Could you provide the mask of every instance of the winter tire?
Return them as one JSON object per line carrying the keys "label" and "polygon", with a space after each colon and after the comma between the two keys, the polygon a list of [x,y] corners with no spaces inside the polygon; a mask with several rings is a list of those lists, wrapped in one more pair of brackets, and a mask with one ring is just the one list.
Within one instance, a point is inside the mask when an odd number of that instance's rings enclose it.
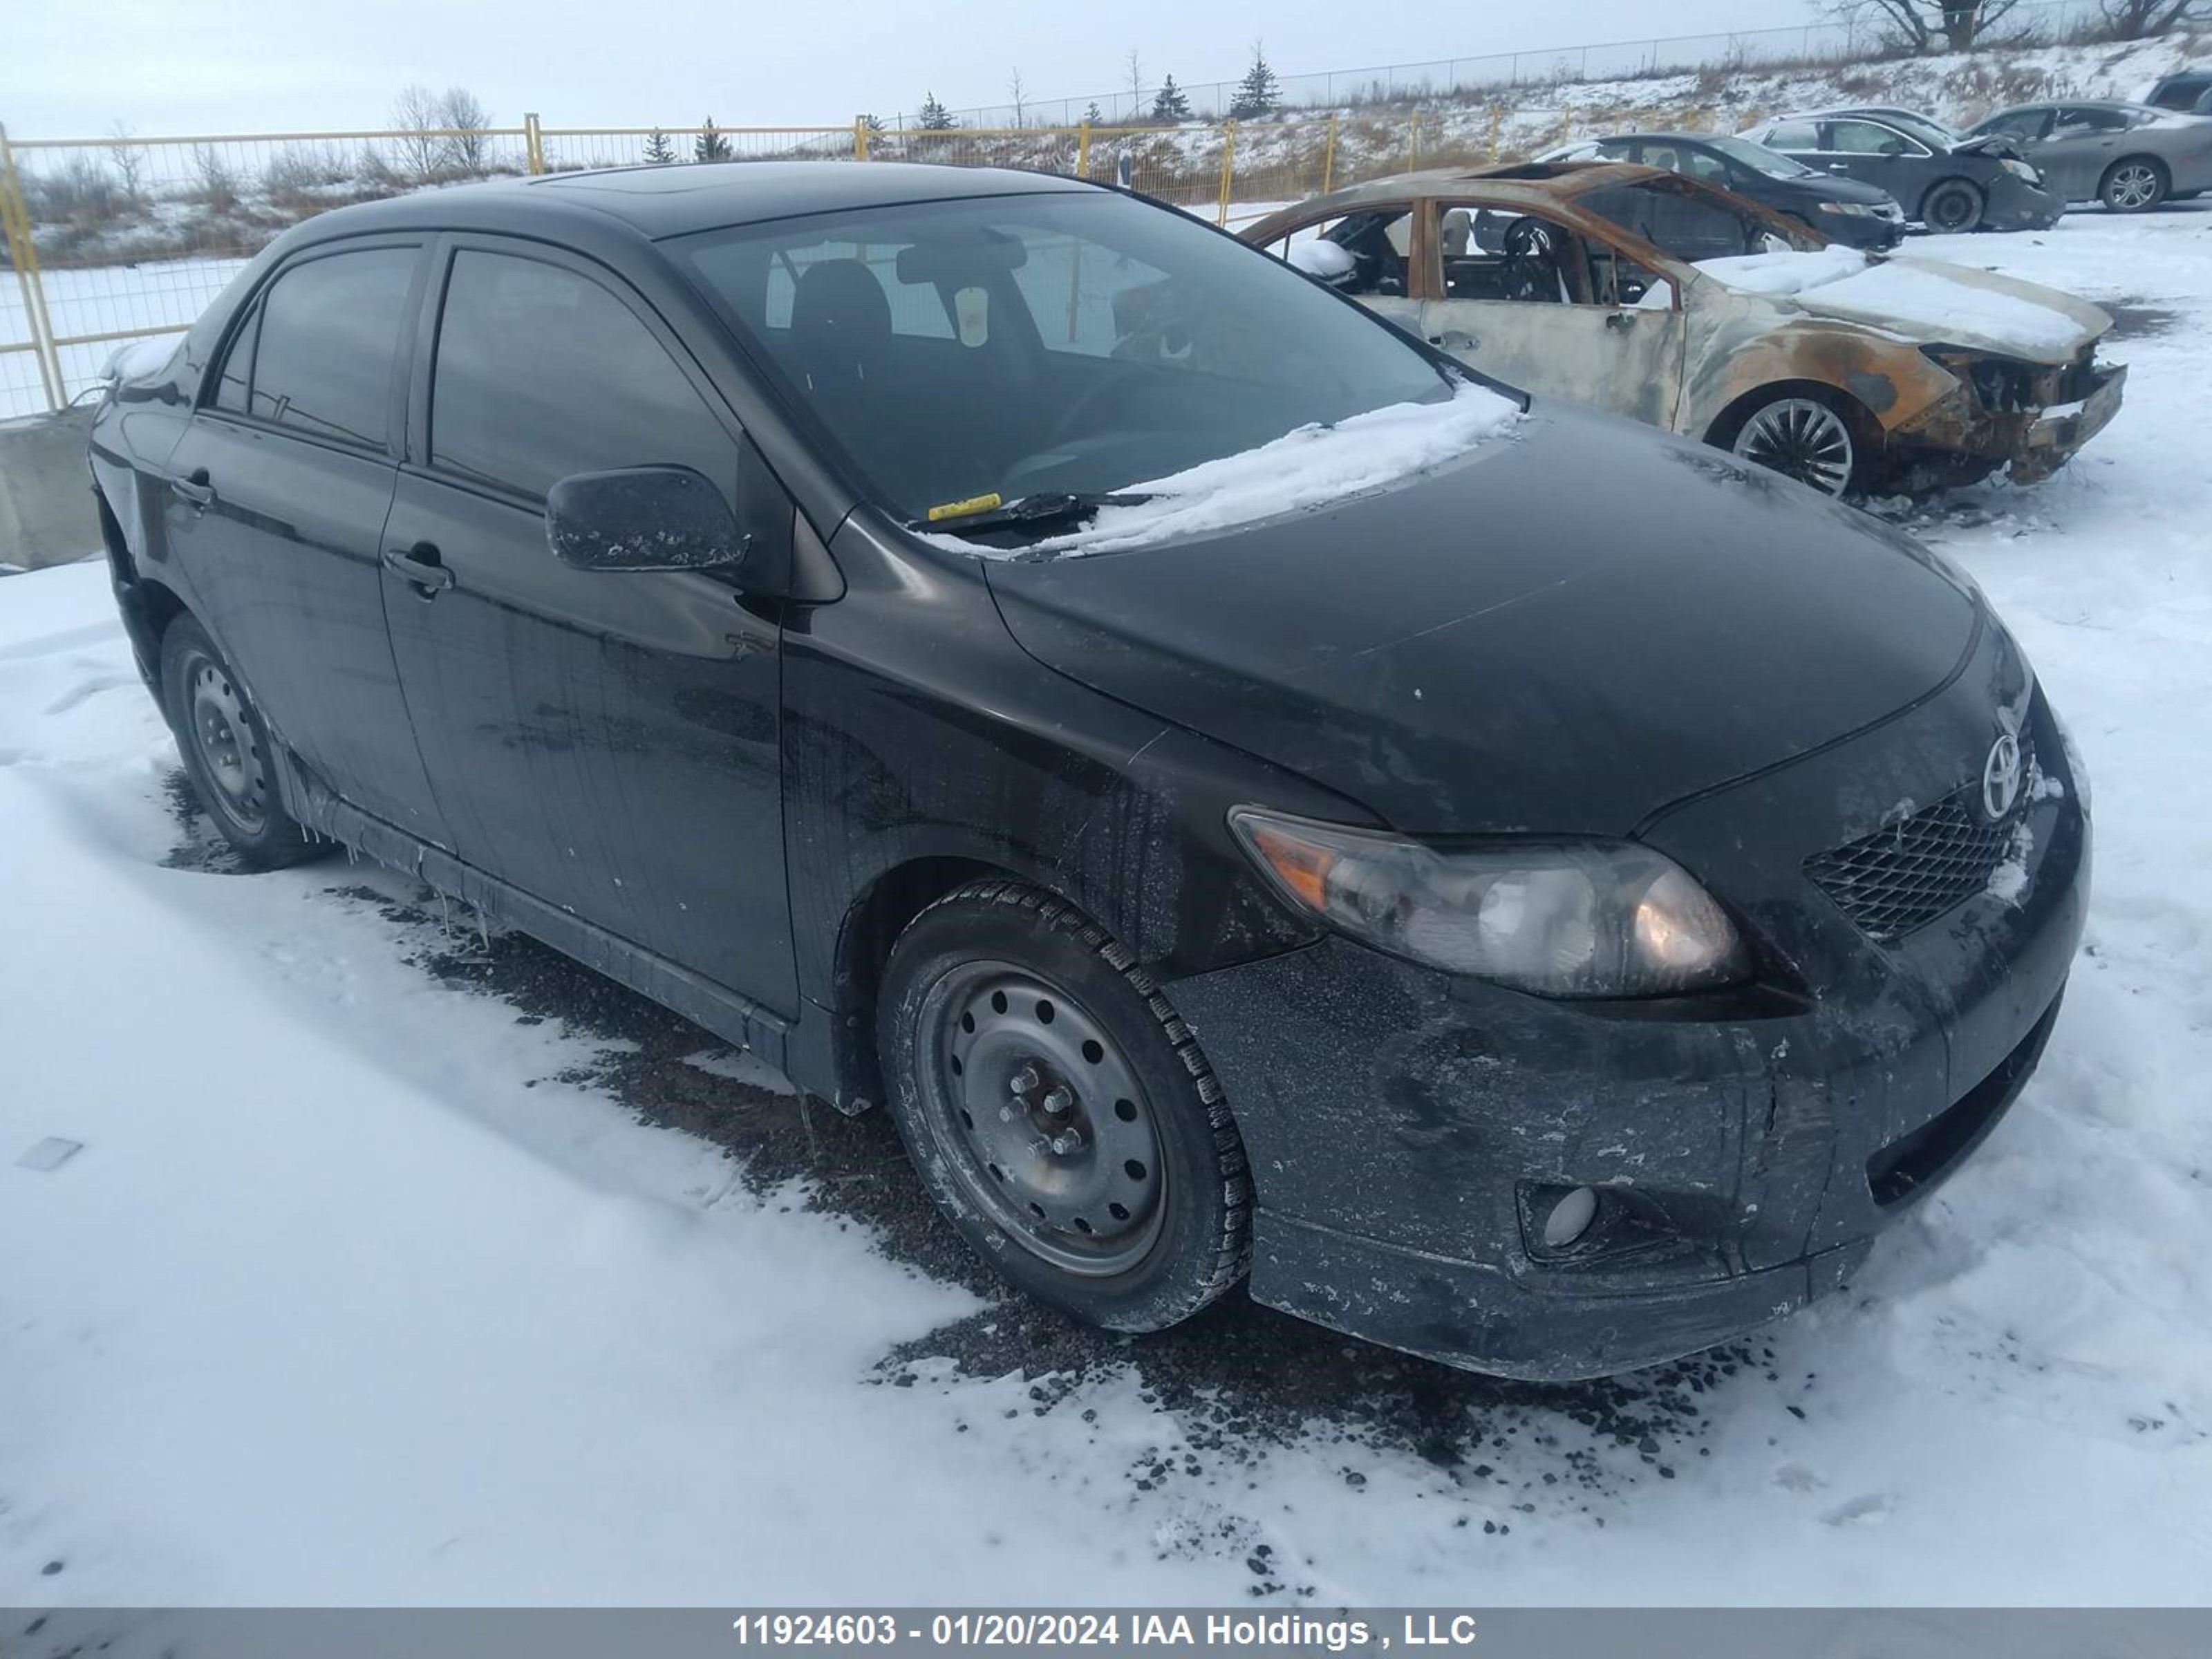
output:
{"label": "winter tire", "polygon": [[1192,1316],[1236,1283],[1249,1267],[1250,1190],[1243,1148],[1224,1097],[1191,1032],[1127,951],[1071,906],[1026,884],[996,878],[971,883],[934,903],[908,926],[891,953],[878,1000],[878,1048],[890,1106],[908,1152],[934,1200],[974,1250],[1017,1285],[1085,1322],[1123,1332],[1157,1331]]}
{"label": "winter tire", "polygon": [[1984,210],[1984,198],[1980,190],[1966,179],[1954,179],[1940,182],[1923,198],[1921,220],[1929,231],[1948,234],[1960,234],[1973,230],[1981,222]]}
{"label": "winter tire", "polygon": [[2099,199],[2108,210],[2118,213],[2136,213],[2152,210],[2167,199],[2171,180],[2165,165],[2151,156],[2124,157],[2107,169],[2099,185]]}
{"label": "winter tire", "polygon": [[163,632],[160,656],[163,706],[200,802],[223,837],[248,867],[264,871],[301,862],[321,849],[286,812],[277,789],[272,748],[264,721],[241,684],[199,623],[181,615]]}

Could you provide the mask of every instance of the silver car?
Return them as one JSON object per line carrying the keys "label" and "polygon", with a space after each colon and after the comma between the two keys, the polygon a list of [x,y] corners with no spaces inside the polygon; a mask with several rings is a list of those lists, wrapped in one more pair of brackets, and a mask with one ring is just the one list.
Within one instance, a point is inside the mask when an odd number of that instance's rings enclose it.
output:
{"label": "silver car", "polygon": [[2069,202],[2097,200],[2114,212],[2143,212],[2169,199],[2188,199],[2212,188],[2212,119],[2117,100],[2075,100],[2023,105],[2000,111],[1970,131],[1974,137],[2001,136],[2012,141],[2041,174],[2049,191]]}

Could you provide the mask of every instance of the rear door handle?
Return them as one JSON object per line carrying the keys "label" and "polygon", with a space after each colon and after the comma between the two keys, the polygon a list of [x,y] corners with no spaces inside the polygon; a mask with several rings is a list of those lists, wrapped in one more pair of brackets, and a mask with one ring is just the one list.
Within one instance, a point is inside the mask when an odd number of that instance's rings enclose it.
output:
{"label": "rear door handle", "polygon": [[388,548],[381,556],[386,568],[409,583],[421,599],[430,599],[455,585],[453,572],[443,565],[441,555],[434,544],[420,541],[409,549]]}
{"label": "rear door handle", "polygon": [[216,497],[216,492],[210,483],[209,471],[204,466],[184,477],[171,477],[169,483],[173,492],[183,500],[202,508],[212,503]]}

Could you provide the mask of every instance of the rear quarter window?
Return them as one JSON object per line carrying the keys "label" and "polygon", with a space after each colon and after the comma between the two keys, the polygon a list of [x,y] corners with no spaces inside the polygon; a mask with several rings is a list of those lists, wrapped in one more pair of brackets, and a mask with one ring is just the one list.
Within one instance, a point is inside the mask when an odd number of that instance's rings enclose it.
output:
{"label": "rear quarter window", "polygon": [[252,416],[310,434],[382,448],[388,441],[393,377],[418,252],[410,246],[347,252],[312,258],[281,272],[260,304],[258,345],[252,346],[249,410]]}

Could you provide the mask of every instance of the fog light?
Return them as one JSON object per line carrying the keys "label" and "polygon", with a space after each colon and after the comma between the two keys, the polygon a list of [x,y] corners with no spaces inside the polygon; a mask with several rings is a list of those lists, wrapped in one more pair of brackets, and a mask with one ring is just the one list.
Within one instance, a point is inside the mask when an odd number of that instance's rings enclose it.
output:
{"label": "fog light", "polygon": [[1542,1243],[1547,1249],[1558,1249],[1571,1244],[1589,1229],[1596,1214],[1598,1200],[1594,1188],[1579,1187],[1569,1190],[1550,1210],[1543,1223]]}

